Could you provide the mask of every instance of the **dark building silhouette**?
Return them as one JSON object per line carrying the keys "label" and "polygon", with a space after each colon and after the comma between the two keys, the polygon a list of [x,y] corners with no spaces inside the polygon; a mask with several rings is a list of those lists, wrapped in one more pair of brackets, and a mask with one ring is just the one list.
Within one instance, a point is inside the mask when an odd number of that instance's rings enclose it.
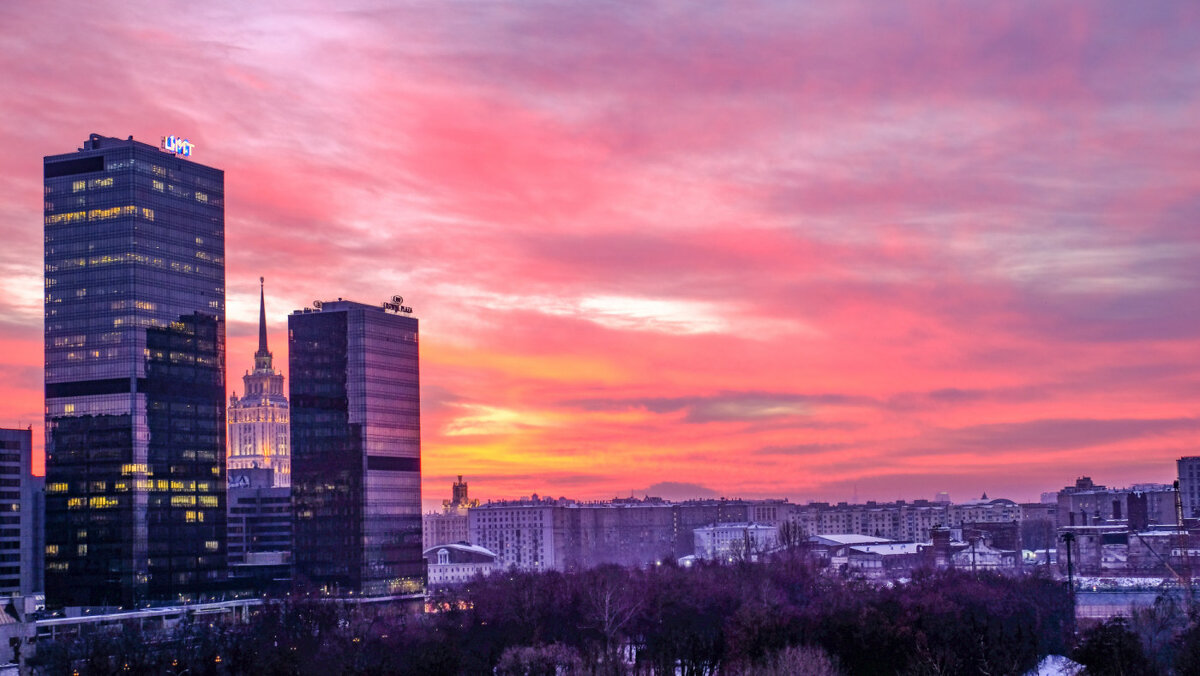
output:
{"label": "dark building silhouette", "polygon": [[272,468],[228,469],[228,554],[230,586],[233,590],[260,593],[285,593],[290,590],[292,522],[290,487],[274,485],[276,471]]}
{"label": "dark building silhouette", "polygon": [[224,252],[223,173],[143,143],[92,134],[79,151],[44,158],[46,461],[46,592],[49,605],[132,605],[151,600],[194,600],[220,585],[225,575]]}
{"label": "dark building silhouette", "polygon": [[32,475],[32,429],[0,429],[0,594],[7,596],[26,596],[43,590],[42,568],[43,564],[42,551],[44,547],[42,517],[42,507],[44,479]]}
{"label": "dark building silhouette", "polygon": [[396,303],[373,306],[338,299],[289,315],[289,349],[294,531],[294,582],[315,587],[327,594],[399,595],[423,592],[425,571],[421,538],[418,322]]}

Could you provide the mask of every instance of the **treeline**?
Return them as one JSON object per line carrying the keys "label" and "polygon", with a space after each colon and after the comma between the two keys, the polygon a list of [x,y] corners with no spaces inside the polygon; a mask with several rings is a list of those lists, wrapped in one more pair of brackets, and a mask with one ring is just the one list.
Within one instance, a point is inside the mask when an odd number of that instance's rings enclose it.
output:
{"label": "treeline", "polygon": [[220,674],[681,674],[687,676],[726,674],[788,674],[820,676],[839,674],[1024,674],[1048,654],[1069,654],[1074,644],[1073,606],[1064,584],[1038,576],[1015,577],[947,571],[925,573],[904,584],[884,586],[837,579],[814,572],[801,557],[783,558],[764,563],[680,567],[670,564],[644,569],[605,567],[578,573],[503,573],[430,599],[435,611],[419,616],[377,615],[343,604],[306,599],[265,606],[251,623],[242,625],[185,625],[155,640],[133,635],[85,637],[70,643],[40,643],[36,665],[41,673]]}

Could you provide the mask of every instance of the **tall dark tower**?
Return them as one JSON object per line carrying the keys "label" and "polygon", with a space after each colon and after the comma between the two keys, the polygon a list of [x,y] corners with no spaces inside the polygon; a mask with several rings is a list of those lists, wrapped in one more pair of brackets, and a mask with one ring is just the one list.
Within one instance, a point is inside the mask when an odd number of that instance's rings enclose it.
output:
{"label": "tall dark tower", "polygon": [[298,311],[289,316],[289,357],[292,441],[293,564],[296,583],[310,584],[329,594],[418,595],[424,590],[425,564],[422,553],[420,473],[420,423],[417,320],[398,302],[372,306],[341,300],[315,304],[319,309]]}
{"label": "tall dark tower", "polygon": [[259,344],[254,356],[255,368],[243,376],[243,396],[231,395],[228,412],[229,428],[229,451],[228,466],[230,470],[255,469],[272,469],[272,487],[285,487],[291,484],[290,458],[289,403],[283,392],[283,376],[273,368],[273,354],[268,350],[265,304],[264,278],[260,277]]}
{"label": "tall dark tower", "polygon": [[133,605],[152,600],[198,599],[224,582],[226,563],[224,367],[225,325],[223,172],[185,159],[192,146],[171,136],[164,144],[172,153],[144,143],[92,134],[77,152],[44,157],[46,473],[46,591],[48,605]]}

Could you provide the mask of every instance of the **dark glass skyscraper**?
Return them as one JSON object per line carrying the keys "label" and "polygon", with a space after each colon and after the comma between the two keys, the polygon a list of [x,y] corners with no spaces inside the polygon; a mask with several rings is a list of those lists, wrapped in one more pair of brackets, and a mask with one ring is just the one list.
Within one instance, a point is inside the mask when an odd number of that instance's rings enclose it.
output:
{"label": "dark glass skyscraper", "polygon": [[294,582],[314,586],[330,594],[360,593],[372,596],[413,594],[423,592],[425,564],[422,555],[420,486],[420,430],[417,319],[400,312],[396,303],[389,309],[340,300],[289,315],[289,348],[294,529]]}
{"label": "dark glass skyscraper", "polygon": [[193,599],[219,584],[225,575],[224,270],[223,173],[143,143],[92,135],[78,151],[44,158],[46,459],[46,594],[50,605],[132,605],[147,600]]}

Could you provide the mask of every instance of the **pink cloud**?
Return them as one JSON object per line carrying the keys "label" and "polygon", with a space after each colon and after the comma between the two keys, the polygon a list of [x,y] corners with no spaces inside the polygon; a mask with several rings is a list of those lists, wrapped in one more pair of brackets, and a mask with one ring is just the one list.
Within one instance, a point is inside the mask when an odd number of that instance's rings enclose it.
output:
{"label": "pink cloud", "polygon": [[483,498],[535,492],[599,498],[667,481],[723,493],[822,498],[921,497],[947,487],[963,498],[985,490],[1027,499],[1091,471],[1100,482],[1171,479],[1173,458],[1188,451],[1196,399],[1197,290],[1200,74],[1196,6],[1014,3],[956,8],[868,3],[695,5],[665,2],[620,4],[532,3],[284,8],[224,2],[163,9],[151,4],[45,6],[21,1],[1,5],[0,70],[6,74],[0,166],[0,340],[0,421],[40,415],[40,157],[74,148],[90,131],[151,141],[166,133],[188,133],[198,144],[197,159],[226,170],[229,389],[237,389],[254,352],[257,276],[266,276],[275,363],[286,365],[285,314],[318,298],[377,300],[401,292],[422,317],[426,493],[440,497],[447,477],[465,473]]}

